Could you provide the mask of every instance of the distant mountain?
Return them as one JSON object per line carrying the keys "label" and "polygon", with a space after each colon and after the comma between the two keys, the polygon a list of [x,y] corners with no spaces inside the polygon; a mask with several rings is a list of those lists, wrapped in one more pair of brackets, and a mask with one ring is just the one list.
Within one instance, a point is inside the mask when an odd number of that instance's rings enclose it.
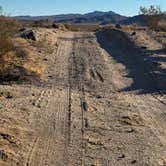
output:
{"label": "distant mountain", "polygon": [[[112,11],[106,12],[99,11],[95,11],[90,13],[84,14],[64,14],[60,15],[42,16],[19,16],[13,17],[17,20],[28,21],[32,21],[47,20],[59,23],[72,23],[79,24],[96,23],[101,24],[101,25],[113,23],[111,24],[118,24],[127,25],[137,23],[135,24],[141,25],[145,25],[145,16],[141,15],[134,16],[132,17],[128,17],[120,15]],[[166,21],[166,16],[165,14],[164,20]]]}
{"label": "distant mountain", "polygon": [[[126,19],[120,21],[119,23],[125,25],[135,24],[143,26],[146,25],[146,21],[145,23],[146,19],[146,16],[142,15],[138,15],[136,16],[130,17]],[[163,21],[166,21],[166,13],[163,18]]]}
{"label": "distant mountain", "polygon": [[35,21],[44,20],[55,21],[59,21],[65,19],[73,19],[81,16],[81,14],[64,14],[60,15],[56,15],[44,16],[18,16],[12,17],[17,20],[28,21]]}
{"label": "distant mountain", "polygon": [[102,24],[113,23],[117,23],[126,19],[128,18],[125,16],[123,16],[111,11],[107,12],[95,11],[94,12],[85,14],[68,14],[60,15],[42,16],[19,16],[13,17],[17,20],[27,21],[31,21],[46,20],[46,19],[54,22],[61,23],[97,23]]}
{"label": "distant mountain", "polygon": [[125,16],[120,15],[111,11],[107,12],[106,12],[94,11],[96,12],[89,13],[82,15],[79,17],[73,18],[71,19],[67,18],[69,19],[64,19],[57,22],[64,23],[80,23],[78,24],[85,23],[95,23],[102,24],[115,23],[113,24],[118,23],[123,20],[127,19],[127,17]]}
{"label": "distant mountain", "polygon": [[145,16],[143,15],[138,15],[136,16],[130,17],[124,20],[121,20],[119,23],[123,25],[137,24],[140,25],[145,25]]}

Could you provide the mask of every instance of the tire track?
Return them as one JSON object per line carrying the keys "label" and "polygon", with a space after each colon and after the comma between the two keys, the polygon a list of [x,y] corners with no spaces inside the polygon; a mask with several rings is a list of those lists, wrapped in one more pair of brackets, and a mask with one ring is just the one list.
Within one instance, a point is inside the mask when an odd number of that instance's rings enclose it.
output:
{"label": "tire track", "polygon": [[68,103],[67,101],[66,116],[64,126],[65,130],[63,131],[65,131],[64,136],[65,134],[65,140],[64,151],[64,155],[63,159],[64,161],[64,165],[68,165],[69,164],[68,161],[69,163],[68,159],[69,161],[68,157],[69,159],[68,147],[70,146],[71,138],[71,125],[72,121],[71,123],[72,115],[72,100],[71,96],[72,92],[72,81],[71,77],[73,72],[73,67],[69,64],[71,64],[71,59],[72,53],[71,53],[68,59],[68,86],[67,95],[67,99]]}
{"label": "tire track", "polygon": [[[37,101],[36,99],[35,105],[36,107],[41,108],[41,102],[42,104],[44,100],[46,103],[46,108],[48,104],[48,99],[49,98],[47,98],[51,92],[50,90],[42,90],[39,98],[38,99]],[[40,138],[38,137],[37,136],[33,143],[28,155],[26,165],[29,166],[31,165],[32,158],[35,150],[36,150],[38,142],[39,142]],[[42,119],[43,111],[43,109],[40,109],[41,113],[40,111],[41,115],[41,119]],[[45,100],[46,98],[47,100]],[[41,126],[41,123],[40,124]]]}
{"label": "tire track", "polygon": [[31,162],[31,159],[33,155],[33,153],[35,149],[38,142],[38,138],[39,139],[37,136],[34,140],[29,152],[26,164],[26,166],[30,166]]}
{"label": "tire track", "polygon": [[[52,66],[49,67],[51,71],[50,73],[56,77],[52,77],[51,80],[49,89],[43,89],[38,100],[33,105],[40,109],[33,115],[33,120],[31,124],[36,131],[36,135],[38,135],[37,140],[33,144],[27,157],[27,166],[33,166],[56,165],[63,165],[63,163],[67,163],[68,159],[68,154],[67,149],[69,145],[70,141],[71,107],[71,85],[69,82],[69,87],[66,87],[66,82],[68,82],[68,58],[70,54],[70,45],[69,41],[59,40],[59,45],[56,56],[54,54],[54,61],[52,58]],[[57,86],[60,87],[57,90]]]}
{"label": "tire track", "polygon": [[[77,86],[79,94],[80,101],[81,113],[81,124],[82,122],[81,131],[82,135],[81,144],[82,151],[81,158],[81,165],[84,165],[85,163],[85,157],[86,145],[84,139],[85,141],[85,127],[87,126],[86,124],[88,123],[88,119],[87,119],[85,114],[87,110],[87,106],[85,98],[84,84],[85,70],[86,69],[84,69],[86,65],[84,60],[82,59],[77,51],[80,49],[78,48],[76,48],[76,44],[81,43],[83,43],[83,41],[85,40],[84,38],[82,42],[77,40],[80,40],[78,39],[74,39],[73,48],[73,64],[75,67],[75,71],[77,71],[76,75],[77,81]],[[80,46],[79,44],[78,47]]]}
{"label": "tire track", "polygon": [[[95,81],[94,84],[97,85],[98,83],[102,83],[105,81],[104,80],[98,71],[98,64],[96,65],[97,62],[95,62],[97,56],[98,57],[99,55],[100,58],[100,55],[96,54],[95,48],[91,49],[91,47],[87,47],[87,40],[89,40],[89,34],[82,34],[79,36],[76,35],[73,42],[73,52],[72,63],[74,66],[73,84],[74,86],[78,91],[79,96],[80,106],[81,111],[79,116],[78,119],[80,119],[81,123],[81,137],[80,141],[81,145],[81,161],[80,165],[86,165],[87,159],[87,155],[91,155],[87,153],[87,144],[86,135],[87,137],[86,131],[89,127],[88,110],[88,106],[86,100],[85,90],[86,82],[86,78],[88,70],[87,70],[90,66],[90,68],[94,68],[94,72],[98,81]],[[97,156],[95,156],[96,158],[97,160]]]}

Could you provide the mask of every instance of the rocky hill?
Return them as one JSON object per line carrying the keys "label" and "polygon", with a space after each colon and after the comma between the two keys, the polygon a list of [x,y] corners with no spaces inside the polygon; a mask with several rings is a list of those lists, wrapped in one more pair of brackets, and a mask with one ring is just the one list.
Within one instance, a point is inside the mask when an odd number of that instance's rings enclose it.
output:
{"label": "rocky hill", "polygon": [[[95,23],[103,25],[104,24],[111,24],[109,23],[116,24],[121,24],[126,25],[135,23],[139,25],[143,25],[145,24],[145,20],[143,15],[139,15],[131,17],[127,17],[116,13],[112,11],[106,12],[99,11],[95,11],[90,13],[84,14],[65,14],[59,15],[41,16],[18,16],[14,17],[16,20],[31,21],[47,20],[59,23],[71,23],[80,24]],[[164,19],[166,22],[166,16],[165,14]]]}
{"label": "rocky hill", "polygon": [[19,16],[13,17],[18,20],[30,21],[47,20],[45,19],[52,21],[60,23],[97,23],[102,24],[113,23],[117,23],[126,19],[128,18],[125,16],[123,16],[111,11],[107,12],[95,11],[90,13],[84,14],[67,14],[61,15],[43,16]]}

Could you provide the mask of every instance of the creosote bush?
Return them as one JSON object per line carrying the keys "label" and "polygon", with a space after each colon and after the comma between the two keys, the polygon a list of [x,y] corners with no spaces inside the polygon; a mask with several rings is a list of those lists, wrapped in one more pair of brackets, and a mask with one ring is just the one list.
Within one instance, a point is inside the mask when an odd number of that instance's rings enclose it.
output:
{"label": "creosote bush", "polygon": [[43,71],[44,74],[44,68],[42,63],[39,59],[35,57],[35,55],[30,56],[30,51],[27,49],[25,47],[21,42],[16,41],[16,38],[14,37],[15,33],[23,26],[21,24],[13,20],[8,17],[2,15],[2,10],[0,7],[0,83],[4,81],[13,81],[26,80],[26,79],[30,80],[31,78],[35,79],[39,78]]}
{"label": "creosote bush", "polygon": [[160,8],[160,6],[156,6],[152,5],[148,8],[144,7],[140,7],[140,12],[138,13],[145,16],[144,19],[146,24],[149,28],[149,29],[153,30],[157,30],[160,22],[161,21],[163,17],[163,13]]}
{"label": "creosote bush", "polygon": [[11,22],[4,17],[2,15],[0,18],[0,56],[14,49],[14,47],[10,37],[13,31],[13,27],[12,22]]}
{"label": "creosote bush", "polygon": [[7,17],[1,16],[0,17],[0,56],[7,53],[8,52],[13,51],[15,49],[14,44],[12,41],[13,34],[18,30],[21,25],[15,21]]}

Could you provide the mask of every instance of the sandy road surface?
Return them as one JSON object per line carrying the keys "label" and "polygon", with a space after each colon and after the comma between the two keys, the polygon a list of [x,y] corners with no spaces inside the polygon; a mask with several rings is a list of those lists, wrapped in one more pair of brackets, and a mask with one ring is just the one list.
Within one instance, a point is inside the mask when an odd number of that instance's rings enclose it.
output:
{"label": "sandy road surface", "polygon": [[[138,54],[136,49],[130,50],[130,44],[125,48],[117,47],[117,43],[122,40],[116,37],[112,44],[107,42],[108,48],[104,43],[105,39],[97,35],[99,39],[97,43],[97,37],[92,33],[74,33],[66,32],[63,36],[58,39],[58,48],[52,55],[48,55],[48,67],[47,71],[49,80],[40,86],[20,85],[7,86],[3,85],[0,88],[1,90],[9,92],[13,94],[13,98],[1,100],[0,125],[0,165],[51,166],[79,166],[83,165],[88,166],[128,166],[132,165],[139,166],[157,166],[166,164],[166,115],[165,94],[151,93],[150,90],[155,87],[150,87],[146,93],[138,93],[139,88],[145,89],[153,79],[145,74],[146,68],[141,70],[133,75],[127,76],[131,69],[134,73],[143,62],[136,59],[130,59],[129,67],[123,62],[133,54]],[[135,80],[141,78],[141,71],[143,78],[135,85]],[[135,60],[138,66],[130,66]],[[114,57],[123,56],[119,61]],[[134,83],[134,88],[127,88],[133,86]]]}

